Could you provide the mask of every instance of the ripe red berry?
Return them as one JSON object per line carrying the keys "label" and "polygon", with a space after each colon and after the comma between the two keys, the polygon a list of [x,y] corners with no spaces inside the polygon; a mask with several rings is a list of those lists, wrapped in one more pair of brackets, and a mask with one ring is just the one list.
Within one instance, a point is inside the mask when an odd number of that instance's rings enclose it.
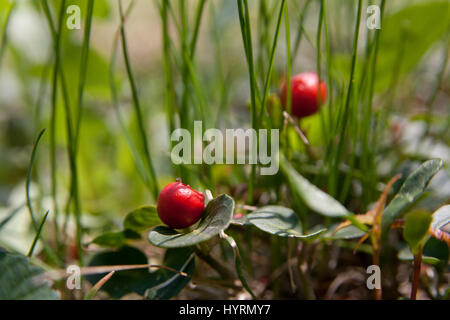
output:
{"label": "ripe red berry", "polygon": [[[319,97],[318,94],[320,86],[320,101],[322,102],[326,100],[327,96],[327,85],[322,80],[319,85],[317,73],[313,72],[303,72],[291,78],[291,114],[299,118],[305,117],[313,114],[317,112],[319,107],[318,101]],[[286,98],[286,82],[282,89],[282,93],[281,97],[283,106],[285,108],[287,107]]]}
{"label": "ripe red berry", "polygon": [[158,196],[157,205],[157,211],[160,218],[165,224],[174,229],[184,229],[196,223],[201,217],[204,211],[204,202],[205,198],[203,194],[180,182],[174,182],[165,186]]}

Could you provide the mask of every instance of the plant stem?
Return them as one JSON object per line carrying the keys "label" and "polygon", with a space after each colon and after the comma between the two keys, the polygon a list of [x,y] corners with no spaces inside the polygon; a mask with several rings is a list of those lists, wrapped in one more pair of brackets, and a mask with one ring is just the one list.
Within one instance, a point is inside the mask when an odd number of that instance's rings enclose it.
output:
{"label": "plant stem", "polygon": [[418,251],[414,256],[414,270],[412,283],[411,294],[411,300],[416,300],[419,282],[421,268],[422,258],[423,245],[420,245]]}
{"label": "plant stem", "polygon": [[47,217],[49,213],[49,211],[47,211],[42,219],[42,220],[36,232],[36,234],[33,241],[31,246],[27,255],[28,258],[31,258],[38,240],[40,236]]}
{"label": "plant stem", "polygon": [[314,290],[311,285],[309,277],[307,273],[309,271],[303,271],[302,268],[302,264],[306,261],[307,243],[303,243],[302,248],[298,256],[298,263],[297,268],[300,279],[302,283],[302,288],[304,293],[307,300],[315,300],[316,298]]}
{"label": "plant stem", "polygon": [[128,53],[126,38],[124,23],[125,21],[122,6],[121,0],[117,0],[119,1],[119,5],[121,24],[120,28],[121,32],[122,48],[125,64],[130,85],[132,94],[133,103],[138,123],[139,131],[142,141],[145,157],[146,162],[152,181],[153,193],[154,199],[158,199],[157,198],[159,194],[159,189],[156,174],[149,150],[148,141],[145,129],[143,117],[140,103],[137,92],[137,89],[132,71]]}
{"label": "plant stem", "polygon": [[[373,260],[373,265],[380,266],[380,251],[378,246],[372,246],[373,250],[372,258]],[[375,289],[375,299],[378,300],[382,300],[382,290],[381,288],[379,289]]]}
{"label": "plant stem", "polygon": [[197,256],[205,262],[217,272],[224,280],[228,280],[235,279],[234,273],[226,267],[220,262],[218,261],[212,256],[204,250],[194,246],[194,250]]}
{"label": "plant stem", "polygon": [[[338,147],[334,163],[334,172],[338,172],[338,168],[341,160],[344,149],[345,141],[345,137],[347,129],[347,123],[349,119],[350,115],[350,103],[352,99],[353,86],[355,75],[357,57],[357,53],[359,33],[361,17],[362,0],[358,0],[358,5],[354,33],[352,55],[351,68],[347,92],[344,109],[343,119]],[[330,187],[333,188],[333,192],[336,188],[337,178],[335,175],[331,175],[332,182]],[[345,190],[342,190],[341,199],[345,197]]]}
{"label": "plant stem", "polygon": [[87,71],[88,67],[88,63],[90,44],[90,37],[92,25],[92,20],[94,5],[94,0],[89,0],[86,7],[87,14],[85,20],[85,26],[83,44],[81,55],[80,66],[79,80],[78,89],[78,106],[77,104],[78,112],[76,121],[75,134],[75,155],[77,150],[79,138],[82,117],[83,109],[83,100]]}
{"label": "plant stem", "polygon": [[[248,67],[249,73],[250,91],[251,101],[251,120],[252,128],[258,131],[257,124],[257,120],[256,93],[256,80],[254,68],[253,55],[252,43],[251,28],[251,23],[249,14],[248,1],[246,0],[237,0],[240,22],[242,36],[244,44],[244,48],[246,53]],[[251,206],[253,202],[254,179],[256,171],[256,165],[252,163],[251,170],[248,185],[248,202]],[[257,141],[252,141],[253,143],[257,143]]]}

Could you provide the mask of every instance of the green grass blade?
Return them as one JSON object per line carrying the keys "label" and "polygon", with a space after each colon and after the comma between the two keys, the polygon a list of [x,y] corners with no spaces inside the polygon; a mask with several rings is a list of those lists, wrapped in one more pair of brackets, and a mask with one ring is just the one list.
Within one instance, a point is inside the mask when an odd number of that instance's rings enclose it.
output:
{"label": "green grass blade", "polygon": [[133,102],[134,107],[137,118],[138,123],[138,127],[144,150],[146,163],[151,176],[152,182],[153,193],[154,199],[158,199],[157,198],[159,194],[159,190],[157,178],[152,159],[150,153],[142,112],[140,103],[137,92],[137,88],[135,82],[129,58],[126,38],[124,22],[125,22],[121,1],[119,0],[119,7],[121,22],[120,28],[121,32],[121,39],[123,56],[131,89]]}
{"label": "green grass blade", "polygon": [[38,240],[42,231],[42,229],[46,221],[49,211],[47,211],[44,216],[38,228],[35,236],[31,246],[27,255],[27,257],[31,258]]}
{"label": "green grass blade", "polygon": [[31,177],[33,165],[35,161],[38,146],[39,142],[43,135],[46,130],[47,129],[42,129],[44,130],[41,130],[35,142],[32,150],[30,162],[27,173],[26,188],[26,201],[29,213],[35,230],[37,230],[38,227],[36,219],[34,213],[31,201],[30,192]]}

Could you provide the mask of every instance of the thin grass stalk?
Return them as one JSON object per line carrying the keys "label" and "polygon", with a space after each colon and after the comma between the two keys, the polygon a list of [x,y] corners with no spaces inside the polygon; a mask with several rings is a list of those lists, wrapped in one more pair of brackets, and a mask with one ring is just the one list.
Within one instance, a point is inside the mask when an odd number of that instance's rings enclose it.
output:
{"label": "thin grass stalk", "polygon": [[210,8],[212,19],[212,34],[214,42],[215,50],[215,58],[217,69],[217,74],[221,84],[220,93],[220,101],[214,123],[216,127],[220,127],[221,121],[228,108],[227,103],[228,98],[229,84],[227,83],[227,79],[225,79],[223,67],[223,63],[220,31],[216,19],[216,13],[214,8],[214,4],[212,1],[210,4]]}
{"label": "thin grass stalk", "polygon": [[[342,158],[342,155],[345,143],[345,138],[347,130],[347,124],[349,119],[350,103],[352,98],[353,86],[354,81],[357,57],[357,53],[361,16],[362,0],[358,0],[358,4],[357,11],[354,33],[352,54],[351,67],[350,75],[345,103],[343,113],[342,125],[340,127],[340,135],[338,147],[336,152],[334,161],[333,166],[333,172],[337,173],[340,162]],[[333,180],[332,182],[334,186],[337,182],[337,178],[333,173]]]}
{"label": "thin grass stalk", "polygon": [[27,171],[26,188],[26,202],[32,223],[36,231],[38,227],[33,208],[31,200],[30,192],[31,178],[33,165],[35,161],[36,157],[37,150],[39,142],[46,130],[47,129],[42,129],[44,130],[41,130],[34,144],[31,155],[30,164]]}
{"label": "thin grass stalk", "polygon": [[[173,84],[172,72],[172,68],[170,58],[170,54],[171,48],[169,32],[168,19],[168,4],[167,0],[163,0],[161,5],[158,5],[159,12],[161,17],[162,27],[163,53],[163,59],[165,83],[165,106],[166,116],[168,123],[168,131],[169,143],[173,148],[174,142],[170,138],[176,127],[175,118],[174,118],[178,111],[175,105],[175,92]],[[174,168],[177,172],[177,175],[183,179],[185,178],[182,166],[175,166],[174,164]]]}
{"label": "thin grass stalk", "polygon": [[141,137],[145,155],[145,160],[152,180],[152,184],[154,200],[158,198],[159,190],[156,174],[150,153],[147,136],[146,134],[142,112],[140,103],[137,92],[137,89],[132,71],[128,53],[125,30],[124,24],[125,20],[121,0],[118,0],[119,6],[119,10],[121,22],[120,31],[121,29],[121,37],[122,49],[129,82],[131,88],[133,103],[135,111],[137,117],[138,125],[139,132]]}
{"label": "thin grass stalk", "polygon": [[271,49],[268,69],[264,83],[264,89],[262,97],[261,107],[258,118],[258,123],[262,128],[262,121],[264,113],[266,110],[266,106],[265,106],[269,88],[272,74],[275,54],[278,40],[282,17],[286,5],[286,1],[282,0],[277,20],[277,23]]}
{"label": "thin grass stalk", "polygon": [[[114,38],[110,63],[109,68],[109,80],[110,88],[114,110],[119,123],[120,128],[124,136],[130,150],[133,160],[140,175],[145,185],[151,193],[152,191],[153,193],[151,179],[148,172],[145,168],[145,166],[137,149],[126,127],[126,125],[120,111],[120,105],[115,82],[115,69],[117,58],[117,53],[119,41],[120,33],[120,26]],[[124,14],[125,21],[126,20],[134,4],[134,0],[132,0],[129,4]]]}
{"label": "thin grass stalk", "polygon": [[428,108],[426,116],[426,128],[425,135],[429,134],[431,126],[432,121],[432,116],[434,108],[434,104],[439,92],[442,87],[442,82],[443,82],[449,58],[450,39],[450,35],[447,35],[447,39],[443,51],[443,57],[438,76],[435,83],[432,91],[427,101],[427,108]]}
{"label": "thin grass stalk", "polygon": [[205,3],[205,0],[199,0],[196,11],[195,22],[193,34],[192,38],[190,42],[190,55],[192,59],[193,57],[195,52],[200,26],[202,16]]}
{"label": "thin grass stalk", "polygon": [[303,25],[305,16],[307,12],[309,5],[311,2],[311,0],[306,0],[301,10],[301,13],[299,19],[299,26],[294,42],[294,46],[292,54],[293,59],[292,63],[294,64],[301,42],[302,37],[304,33]]}
{"label": "thin grass stalk", "polygon": [[37,229],[36,234],[34,238],[31,246],[26,257],[31,258],[38,240],[39,240],[42,230],[47,218],[49,211],[47,211],[42,219],[42,220],[38,228]]}
{"label": "thin grass stalk", "polygon": [[[29,212],[33,227],[37,234],[36,235],[35,240],[29,251],[30,257],[33,252],[34,247],[37,241],[37,238],[41,232],[42,226],[46,218],[46,214],[42,222],[39,226],[37,223],[33,208],[30,194],[30,190],[32,170],[34,165],[37,153],[38,146],[41,139],[46,130],[47,129],[42,129],[39,134],[33,146],[29,166],[27,172],[26,184],[25,188],[26,200],[26,204]],[[58,257],[56,256],[48,245],[46,241],[43,241],[44,250],[52,261],[53,262],[58,264],[60,262]],[[6,220],[1,222],[1,224],[5,223],[10,219]]]}
{"label": "thin grass stalk", "polygon": [[8,34],[7,32],[9,23],[13,12],[16,6],[17,5],[14,1],[8,9],[5,21],[2,28],[1,40],[0,49],[0,70],[1,68],[4,54],[7,46],[8,40]]}
{"label": "thin grass stalk", "polygon": [[[60,53],[61,32],[58,31],[53,20],[50,8],[47,0],[42,0],[42,5],[52,37],[54,45],[54,64],[52,77],[51,106],[50,141],[50,153],[51,175],[51,190],[52,198],[55,214],[55,230],[58,230],[58,225],[57,218],[59,214],[59,207],[57,193],[57,177],[56,154],[56,128],[57,108],[56,108],[58,93],[57,94],[58,84],[58,74],[60,77],[64,104],[66,111],[66,119],[69,142],[71,142],[71,133],[70,106],[69,97],[63,69],[61,66],[62,64],[62,59]],[[58,24],[61,25],[64,12],[64,7],[60,7],[59,20]],[[68,207],[73,196],[73,184],[72,184],[68,201]],[[66,220],[62,234],[65,235],[66,228],[69,209],[67,209]],[[69,159],[71,152],[71,146],[68,145],[69,155]],[[59,248],[59,239],[57,242]],[[59,234],[59,231],[55,233]]]}
{"label": "thin grass stalk", "polygon": [[[320,86],[320,82],[322,78],[321,73],[321,44],[322,30],[324,18],[324,5],[325,5],[323,0],[320,1],[319,18],[316,39],[317,61],[316,70],[318,78],[318,90],[317,103],[320,107],[322,101]],[[324,111],[320,110],[319,114],[321,123],[322,130],[322,134],[324,138],[324,141],[328,141],[328,130],[326,124],[325,125]]]}
{"label": "thin grass stalk", "polygon": [[89,55],[90,43],[90,38],[92,25],[92,21],[94,6],[94,0],[88,0],[86,10],[86,14],[84,32],[82,49],[80,63],[80,68],[78,88],[78,95],[77,108],[78,112],[76,121],[75,136],[75,154],[77,153],[79,138],[81,124],[83,111],[83,104],[84,90],[86,82],[86,78],[87,72]]}
{"label": "thin grass stalk", "polygon": [[[57,182],[56,149],[56,128],[57,106],[57,97],[59,60],[60,59],[59,54],[55,53],[59,51],[60,33],[56,31],[53,21],[51,17],[50,10],[47,0],[43,0],[43,7],[53,36],[55,57],[54,55],[54,63],[52,79],[52,84],[51,103],[52,109],[51,113],[50,134],[50,149],[51,157],[50,161],[51,169],[51,178],[52,182],[51,186],[54,211],[59,213],[59,208],[57,196]],[[54,224],[57,224],[56,219]]]}
{"label": "thin grass stalk", "polygon": [[[237,0],[242,36],[246,53],[249,72],[250,91],[251,99],[251,122],[252,128],[257,131],[258,127],[256,115],[257,110],[256,101],[256,80],[253,59],[253,55],[252,42],[250,20],[249,13],[248,4],[247,0]],[[253,204],[253,199],[254,181],[256,170],[256,165],[251,163],[251,168],[248,186],[248,202],[250,205]]]}
{"label": "thin grass stalk", "polygon": [[[380,39],[381,33],[381,29],[376,29],[374,37],[374,44],[373,48],[372,61],[370,67],[370,78],[368,88],[368,114],[373,117],[373,102],[375,83],[376,75],[376,71],[378,56]],[[374,136],[376,131],[375,127],[376,123],[375,121],[374,124],[369,126],[368,133],[369,136],[367,140],[369,145],[372,146],[372,151],[367,153],[367,156],[365,160],[366,167],[372,169],[367,171],[370,172],[369,177],[369,184],[373,185],[376,181],[375,163],[374,163],[376,148],[376,144],[374,140]],[[382,24],[386,1],[385,0],[381,0],[380,9],[380,24]]]}
{"label": "thin grass stalk", "polygon": [[[66,207],[67,217],[70,211],[70,206],[72,203],[73,207],[76,225],[76,244],[80,266],[83,265],[82,245],[82,237],[83,229],[81,223],[81,204],[79,196],[78,181],[78,171],[75,153],[75,140],[70,103],[69,104],[70,98],[67,89],[62,89],[65,111],[67,138],[67,150],[68,154],[70,171],[71,175],[70,192]],[[59,11],[58,22],[58,26],[55,45],[55,60],[58,60],[58,68],[55,67],[56,71],[55,76],[61,76],[61,82],[65,81],[63,79],[61,55],[61,42],[63,30],[63,24],[66,6],[66,0],[63,0]]]}
{"label": "thin grass stalk", "polygon": [[[322,13],[322,24],[324,33],[326,53],[325,57],[327,68],[327,78],[328,96],[327,101],[326,110],[322,111],[327,113],[328,117],[327,118],[328,123],[326,124],[327,130],[327,134],[324,140],[325,146],[325,150],[324,165],[328,162],[330,151],[334,143],[333,139],[334,135],[333,128],[333,121],[339,117],[335,117],[335,107],[333,101],[333,81],[331,76],[332,60],[331,55],[330,36],[328,30],[328,25],[326,1],[321,0],[320,9]],[[319,170],[320,174],[316,175],[314,182],[316,184],[318,183],[324,169],[326,169],[326,166],[321,166]],[[317,69],[320,70],[320,64],[318,58],[318,65]],[[318,50],[318,55],[320,54],[320,50]],[[318,73],[320,81],[320,74]],[[318,38],[318,44],[320,41]],[[319,94],[320,96],[320,89]]]}
{"label": "thin grass stalk", "polygon": [[[286,108],[288,114],[291,114],[292,104],[291,76],[292,72],[292,63],[291,48],[290,31],[290,27],[288,11],[287,5],[285,5],[284,10],[285,31],[286,51],[286,83],[286,104],[285,109]],[[289,128],[287,125],[284,132],[286,152],[288,159],[292,158],[289,145]]]}

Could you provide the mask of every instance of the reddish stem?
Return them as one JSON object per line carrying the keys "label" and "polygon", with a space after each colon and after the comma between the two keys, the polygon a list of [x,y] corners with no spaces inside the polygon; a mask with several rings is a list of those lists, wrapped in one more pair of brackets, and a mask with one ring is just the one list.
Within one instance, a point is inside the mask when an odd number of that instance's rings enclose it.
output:
{"label": "reddish stem", "polygon": [[411,300],[416,300],[420,274],[421,269],[422,257],[422,245],[420,245],[418,252],[414,257],[414,270],[412,286],[411,293]]}
{"label": "reddish stem", "polygon": [[[373,252],[373,264],[379,267],[380,265],[380,251],[376,248],[378,247],[373,247],[374,251]],[[378,300],[382,300],[382,290],[381,288],[379,289],[375,289],[375,299]]]}

